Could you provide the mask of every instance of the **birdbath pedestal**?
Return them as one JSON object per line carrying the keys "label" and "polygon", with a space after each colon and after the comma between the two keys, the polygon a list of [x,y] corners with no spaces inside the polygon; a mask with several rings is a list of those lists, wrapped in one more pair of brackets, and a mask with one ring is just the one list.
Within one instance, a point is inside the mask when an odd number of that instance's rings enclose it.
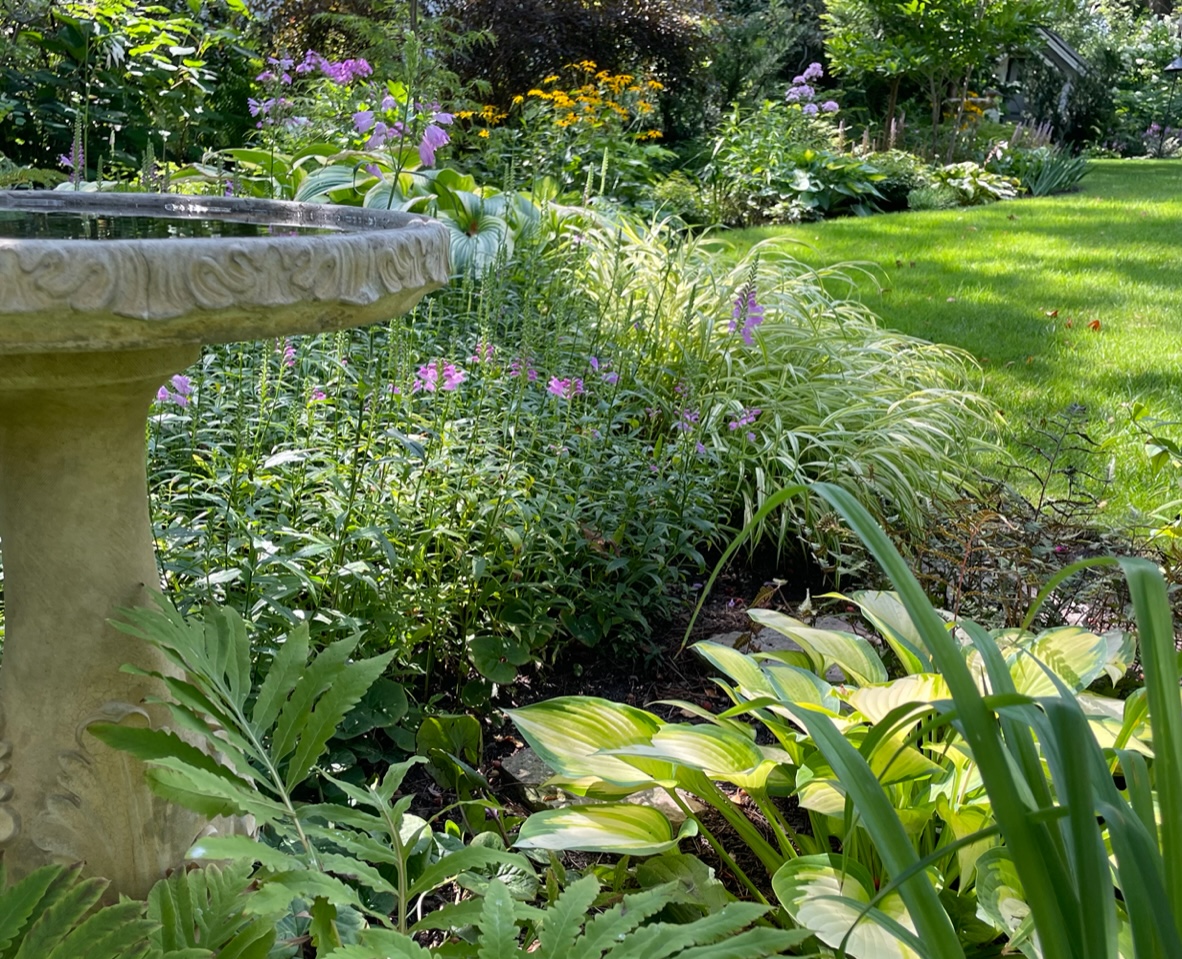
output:
{"label": "birdbath pedestal", "polygon": [[392,318],[447,281],[448,231],[435,221],[399,213],[320,205],[156,195],[0,191],[0,556],[3,560],[5,632],[0,668],[0,853],[15,879],[46,863],[85,861],[87,873],[111,879],[111,892],[141,897],[214,825],[148,791],[141,763],[86,736],[87,725],[99,721],[164,724],[168,713],[143,701],[164,694],[156,681],[120,672],[124,662],[164,674],[173,671],[160,654],[108,625],[119,608],[147,604],[160,585],[146,495],[145,420],[160,384],[198,358],[202,344],[331,331]]}

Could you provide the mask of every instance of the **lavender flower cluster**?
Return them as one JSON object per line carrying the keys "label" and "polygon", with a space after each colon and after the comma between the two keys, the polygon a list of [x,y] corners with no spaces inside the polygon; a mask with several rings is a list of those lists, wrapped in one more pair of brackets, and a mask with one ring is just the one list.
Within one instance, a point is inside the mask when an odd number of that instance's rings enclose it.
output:
{"label": "lavender flower cluster", "polygon": [[824,76],[824,70],[821,64],[813,61],[804,72],[793,79],[793,84],[786,93],[785,98],[787,102],[799,104],[803,113],[810,116],[815,115],[819,112],[834,113],[839,110],[839,104],[832,99],[826,100],[819,104],[815,102],[817,95],[817,91],[813,84]]}

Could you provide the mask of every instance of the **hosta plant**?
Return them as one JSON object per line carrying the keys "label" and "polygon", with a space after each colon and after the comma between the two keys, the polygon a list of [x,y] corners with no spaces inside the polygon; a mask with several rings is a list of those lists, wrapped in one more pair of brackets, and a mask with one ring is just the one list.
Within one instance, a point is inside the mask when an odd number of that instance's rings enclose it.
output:
{"label": "hosta plant", "polygon": [[[876,647],[854,633],[818,629],[765,610],[754,616],[795,639],[802,651],[750,656],[724,646],[700,643],[696,650],[727,676],[732,708],[716,716],[690,703],[675,704],[707,723],[665,723],[651,713],[602,702],[566,698],[513,712],[523,734],[557,772],[552,782],[572,792],[612,799],[600,816],[597,839],[588,828],[595,807],[538,813],[523,826],[520,843],[554,849],[565,845],[608,849],[613,836],[633,854],[645,854],[635,833],[647,830],[656,852],[678,837],[648,825],[652,809],[632,817],[619,799],[647,787],[692,792],[724,812],[718,782],[743,789],[771,826],[772,844],[743,824],[731,824],[773,875],[772,887],[791,920],[815,932],[820,942],[854,957],[958,956],[999,936],[1031,956],[1133,956],[1130,943],[1160,941],[1167,956],[1177,934],[1168,898],[1170,824],[1157,825],[1153,811],[1174,787],[1175,767],[1156,760],[1180,716],[1176,670],[1160,578],[1138,561],[1123,561],[1139,611],[1140,640],[1150,686],[1124,703],[1083,691],[1099,676],[1120,676],[1136,652],[1129,635],[1096,636],[1081,629],[987,631],[968,620],[952,623],[934,611],[879,529],[845,491],[819,485],[816,489],[848,516],[892,576],[898,592],[853,595],[906,674],[892,681]],[[809,814],[810,831],[796,835],[777,812],[775,797],[790,793]],[[741,716],[755,716],[773,735],[776,746],[759,745]],[[1055,925],[1058,953],[1047,948],[1046,922]],[[843,671],[844,683],[823,678],[834,664]],[[1116,856],[1115,882],[1108,880],[1107,854]],[[1018,842],[1039,844],[1038,862]],[[1147,891],[1135,905],[1127,901],[1132,888]],[[1163,667],[1169,678],[1155,683],[1152,672]],[[1034,605],[1032,618],[1058,576]]]}

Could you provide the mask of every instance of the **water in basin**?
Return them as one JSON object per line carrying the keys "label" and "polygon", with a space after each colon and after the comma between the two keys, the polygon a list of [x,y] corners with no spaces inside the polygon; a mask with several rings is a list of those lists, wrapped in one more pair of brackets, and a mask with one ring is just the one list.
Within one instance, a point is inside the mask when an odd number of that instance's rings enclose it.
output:
{"label": "water in basin", "polygon": [[230,238],[308,235],[339,233],[340,229],[329,227],[245,222],[194,217],[132,216],[56,211],[52,212],[0,210],[0,239],[43,239],[58,240],[87,239],[154,239],[212,237]]}

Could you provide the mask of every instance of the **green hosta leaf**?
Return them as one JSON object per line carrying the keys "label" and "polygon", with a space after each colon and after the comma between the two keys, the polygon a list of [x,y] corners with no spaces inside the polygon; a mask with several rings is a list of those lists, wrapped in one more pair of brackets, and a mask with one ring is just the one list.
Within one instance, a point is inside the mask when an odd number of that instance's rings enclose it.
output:
{"label": "green hosta leaf", "polygon": [[758,695],[763,694],[776,695],[776,691],[770,683],[755,659],[731,647],[707,641],[694,643],[692,649],[713,666],[725,674],[750,695]]}
{"label": "green hosta leaf", "polygon": [[637,804],[620,803],[616,804],[589,804],[544,811],[531,815],[522,826],[516,844],[521,849],[575,850],[637,855],[655,855],[673,848],[683,839],[697,834],[697,827],[693,820],[687,820],[675,836],[669,821],[658,809]]}
{"label": "green hosta leaf", "polygon": [[672,781],[672,767],[667,763],[633,759],[634,765],[606,754],[607,750],[648,743],[664,723],[651,713],[595,697],[562,697],[518,709],[505,711],[531,747],[547,764],[570,791],[602,795],[623,795],[651,788],[655,779]]}
{"label": "green hosta leaf", "polygon": [[833,687],[827,681],[808,670],[770,659],[761,665],[771,690],[771,694],[782,701],[793,703],[812,703],[835,715],[840,713],[840,701],[833,691]]}
{"label": "green hosta leaf", "polygon": [[886,682],[888,676],[879,656],[865,639],[852,633],[833,630],[821,630],[805,626],[798,621],[774,610],[752,609],[747,613],[756,623],[773,629],[798,643],[812,659],[818,675],[823,675],[830,665],[837,665],[851,681],[859,685]]}
{"label": "green hosta leaf", "polygon": [[1106,631],[1101,637],[1107,645],[1107,656],[1103,667],[1111,682],[1115,685],[1125,674],[1136,658],[1137,653],[1136,634],[1132,631],[1117,629]]}
{"label": "green hosta leaf", "polygon": [[1041,959],[1042,954],[1034,937],[1034,928],[1023,888],[1013,861],[1004,847],[994,847],[981,854],[977,861],[977,881],[978,915],[1010,938],[1009,947],[1018,948],[1031,959]]}
{"label": "green hosta leaf", "polygon": [[856,604],[866,619],[871,622],[879,633],[895,652],[907,673],[931,672],[931,661],[922,638],[896,593],[891,591],[862,590],[856,591],[847,597],[839,593],[826,594],[826,598],[837,598]]}
{"label": "green hosta leaf", "polygon": [[656,760],[700,771],[710,778],[723,780],[748,790],[764,790],[769,774],[778,763],[767,759],[761,749],[749,739],[719,726],[678,724],[663,726],[654,733],[649,743],[641,743],[604,751],[610,755]]}
{"label": "green hosta leaf", "polygon": [[1011,673],[1018,693],[1034,697],[1058,695],[1054,685],[1039,664],[1046,666],[1076,692],[1086,688],[1103,672],[1108,658],[1108,643],[1100,637],[1079,627],[1063,627],[1043,632],[1021,652],[1007,658],[1011,663]]}
{"label": "green hosta leaf", "polygon": [[[950,828],[954,839],[960,840],[992,825],[994,821],[991,809],[984,804],[964,804],[952,809],[946,796],[940,794],[936,800],[937,811],[940,819]],[[961,848],[956,853],[960,879],[959,888],[963,894],[973,884],[978,858],[989,849],[997,845],[998,840],[994,837],[988,837]]]}
{"label": "green hosta leaf", "polygon": [[329,195],[341,191],[351,191],[359,189],[368,189],[373,183],[375,178],[362,168],[356,168],[352,165],[332,164],[311,173],[303,182],[293,198],[297,202],[322,202],[328,199]]}
{"label": "green hosta leaf", "polygon": [[855,959],[920,959],[921,954],[906,944],[883,921],[883,916],[914,936],[915,928],[900,897],[895,893],[888,894],[855,927],[854,922],[875,893],[873,883],[865,867],[853,860],[844,860],[845,871],[837,868],[843,861],[838,857],[820,855],[802,857],[789,861],[777,871],[772,880],[773,891],[794,922],[812,931],[826,945],[836,948],[844,943],[847,954]]}
{"label": "green hosta leaf", "polygon": [[916,703],[918,711],[937,701],[950,699],[951,695],[946,682],[939,674],[921,673],[909,675],[885,684],[863,686],[850,692],[844,697],[848,703],[871,723],[878,723],[893,710],[907,703]]}

